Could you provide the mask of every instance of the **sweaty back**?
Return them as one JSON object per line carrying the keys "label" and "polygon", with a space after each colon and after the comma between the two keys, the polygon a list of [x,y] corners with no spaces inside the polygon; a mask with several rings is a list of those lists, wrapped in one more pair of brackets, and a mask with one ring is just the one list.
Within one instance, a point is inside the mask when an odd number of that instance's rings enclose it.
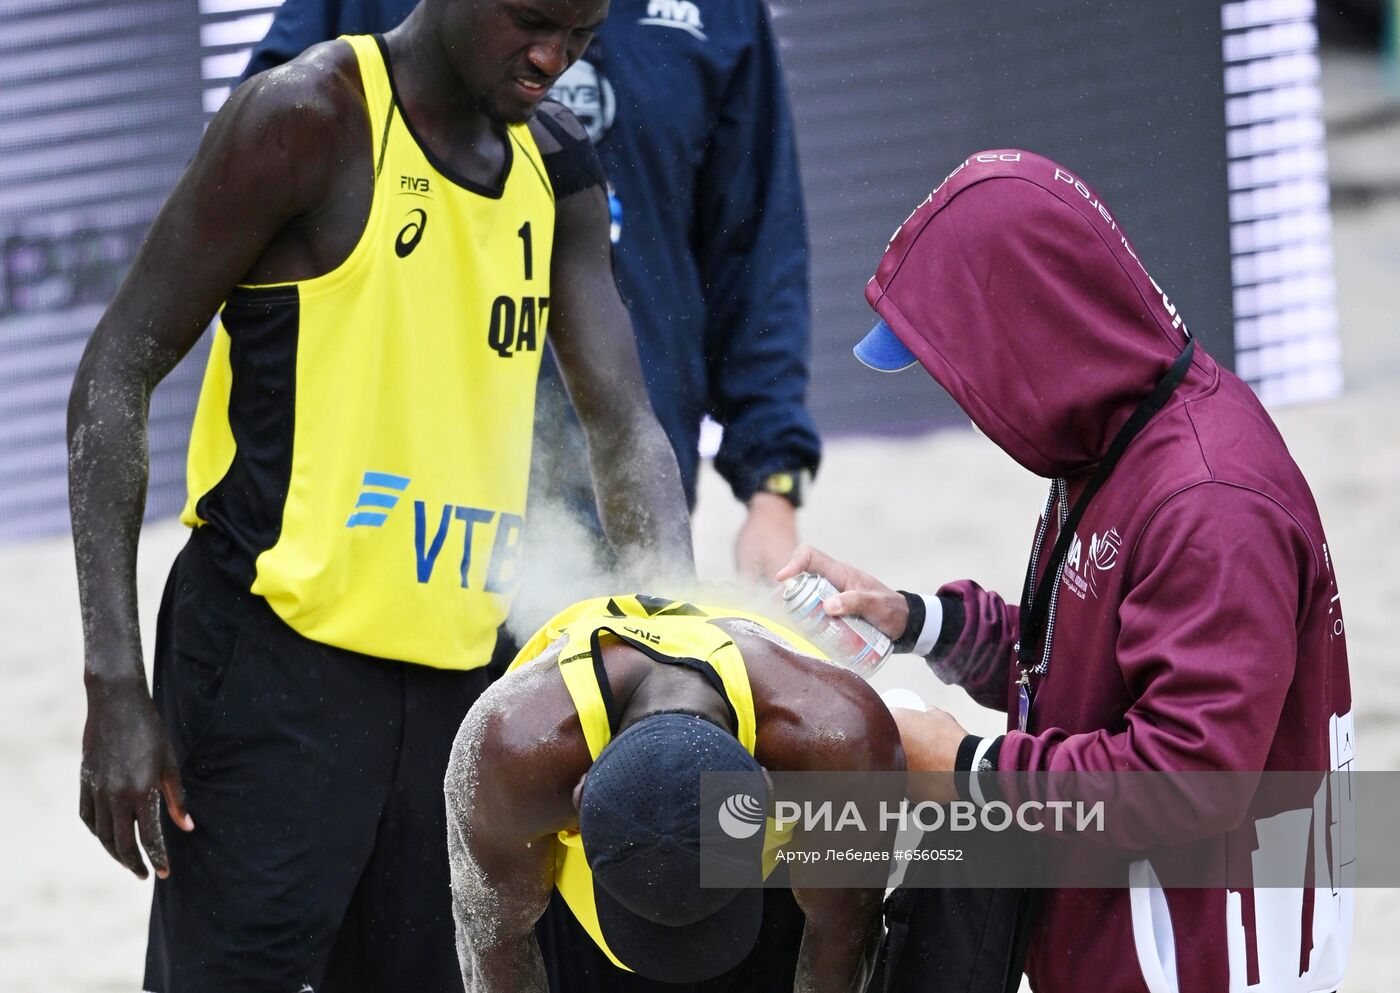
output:
{"label": "sweaty back", "polygon": [[548,318],[555,195],[527,125],[506,128],[506,162],[501,183],[493,189],[458,178],[420,143],[401,111],[382,39],[352,36],[372,132],[374,195],[363,235],[345,262],[326,275],[298,282],[236,288],[222,311],[194,423],[188,464],[189,499],[181,518],[189,525],[209,528],[224,565],[303,636],[375,656],[449,668],[472,668],[487,662],[516,584],[518,547],[525,509],[535,384]]}

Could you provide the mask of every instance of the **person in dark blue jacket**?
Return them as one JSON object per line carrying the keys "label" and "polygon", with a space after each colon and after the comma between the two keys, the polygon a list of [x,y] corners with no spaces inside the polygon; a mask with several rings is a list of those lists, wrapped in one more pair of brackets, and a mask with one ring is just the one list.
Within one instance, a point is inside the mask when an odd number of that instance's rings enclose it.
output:
{"label": "person in dark blue jacket", "polygon": [[[702,421],[707,414],[724,429],[714,464],[749,513],[735,544],[736,563],[742,575],[768,579],[797,545],[795,510],[820,459],[820,442],[805,403],[809,354],[808,248],[794,132],[768,10],[762,0],[616,0],[584,58],[556,83],[551,94],[585,121],[611,183],[616,270],[622,294],[629,304],[653,407],[676,452],[688,500],[694,505]],[[245,77],[286,61],[311,44],[342,34],[383,32],[399,23],[417,0],[287,0],[251,59]],[[591,518],[592,504],[582,438],[553,364],[547,363],[541,383],[531,504],[563,502]]]}

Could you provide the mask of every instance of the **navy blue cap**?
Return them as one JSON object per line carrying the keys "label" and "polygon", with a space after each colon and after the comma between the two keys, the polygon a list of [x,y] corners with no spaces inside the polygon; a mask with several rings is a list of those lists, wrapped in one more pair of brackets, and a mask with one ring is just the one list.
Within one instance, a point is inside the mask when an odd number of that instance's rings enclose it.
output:
{"label": "navy blue cap", "polygon": [[882,372],[898,372],[919,363],[917,357],[902,343],[884,320],[880,320],[864,338],[854,346],[853,351],[858,360],[871,369]]}
{"label": "navy blue cap", "polygon": [[[646,717],[610,741],[586,775],[581,793],[579,825],[585,856],[593,875],[595,902],[600,930],[610,950],[631,969],[649,978],[671,982],[697,982],[712,978],[736,966],[754,946],[762,920],[762,830],[740,839],[724,836],[723,851],[714,852],[713,832],[705,831],[707,858],[723,858],[728,864],[745,866],[746,886],[701,887],[701,775],[708,772],[755,773],[762,769],[734,736],[707,720],[688,714],[666,713]],[[767,797],[756,798],[758,810],[766,810]]]}

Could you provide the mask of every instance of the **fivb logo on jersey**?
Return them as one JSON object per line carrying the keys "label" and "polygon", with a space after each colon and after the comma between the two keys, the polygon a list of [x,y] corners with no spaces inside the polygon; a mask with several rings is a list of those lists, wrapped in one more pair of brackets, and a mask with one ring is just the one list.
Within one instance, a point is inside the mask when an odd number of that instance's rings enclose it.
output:
{"label": "fivb logo on jersey", "polygon": [[[448,503],[430,505],[426,500],[413,500],[415,580],[422,585],[432,580],[439,559],[457,522],[461,522],[461,554],[457,579],[462,589],[472,589],[469,576],[478,540],[493,523],[495,530],[482,588],[487,593],[504,594],[512,593],[518,577],[519,544],[523,519],[520,515],[486,508]],[[383,527],[412,483],[411,477],[386,472],[366,471],[363,476],[360,492],[345,526],[350,529]]]}

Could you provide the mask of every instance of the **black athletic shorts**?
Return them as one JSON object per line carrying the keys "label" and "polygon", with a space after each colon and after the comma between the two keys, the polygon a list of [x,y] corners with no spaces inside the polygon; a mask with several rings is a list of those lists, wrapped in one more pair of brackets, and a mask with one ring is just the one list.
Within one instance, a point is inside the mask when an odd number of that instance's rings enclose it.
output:
{"label": "black athletic shorts", "polygon": [[155,883],[144,988],[157,993],[346,993],[461,993],[447,859],[443,780],[453,740],[464,715],[488,683],[485,670],[449,671],[377,659],[308,641],[281,621],[262,598],[241,589],[214,563],[198,530],[174,563],[159,613],[153,693],[178,757],[194,831],[188,834],[163,820],[172,874]]}

